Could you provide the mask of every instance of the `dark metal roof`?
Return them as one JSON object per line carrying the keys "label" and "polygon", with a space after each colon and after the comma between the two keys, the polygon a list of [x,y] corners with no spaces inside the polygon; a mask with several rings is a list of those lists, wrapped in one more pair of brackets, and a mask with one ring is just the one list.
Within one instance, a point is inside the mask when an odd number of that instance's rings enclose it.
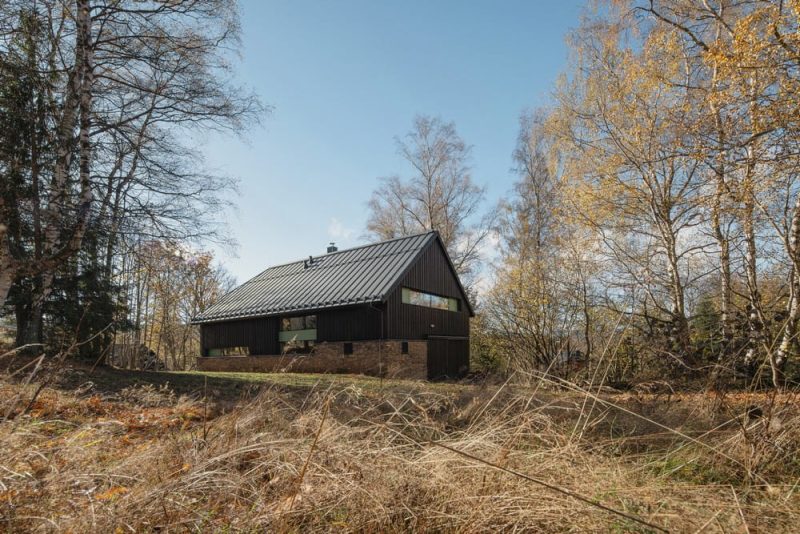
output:
{"label": "dark metal roof", "polygon": [[312,263],[307,264],[308,260],[303,260],[270,268],[228,293],[203,313],[193,319],[193,323],[215,322],[242,318],[278,315],[294,312],[377,302],[385,300],[422,251],[433,241],[438,239],[437,232],[428,232],[326,254],[314,257]]}

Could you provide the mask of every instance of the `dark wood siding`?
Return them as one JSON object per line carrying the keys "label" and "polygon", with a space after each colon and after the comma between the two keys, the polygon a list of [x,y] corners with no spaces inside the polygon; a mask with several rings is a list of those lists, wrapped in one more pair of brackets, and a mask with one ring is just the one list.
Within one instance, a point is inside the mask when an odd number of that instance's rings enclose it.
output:
{"label": "dark wood siding", "polygon": [[208,350],[212,348],[220,348],[244,346],[248,347],[251,355],[279,354],[278,339],[278,331],[279,319],[274,317],[264,318],[248,319],[201,325],[201,336],[202,354],[208,357]]}
{"label": "dark wood siding", "polygon": [[[208,356],[208,349],[245,346],[249,347],[250,355],[268,355],[280,353],[278,335],[281,317],[247,319],[201,325],[202,355]],[[364,306],[357,306],[317,311],[317,341],[356,341],[382,338],[382,329],[381,322],[384,314],[376,307]]]}
{"label": "dark wood siding", "polygon": [[357,341],[383,338],[381,323],[383,315],[376,307],[366,306],[359,306],[340,308],[324,311],[317,312],[317,341]]}
{"label": "dark wood siding", "polygon": [[427,356],[428,378],[432,380],[459,378],[465,375],[469,369],[469,340],[465,338],[457,339],[431,336],[428,340],[428,352]]}
{"label": "dark wood siding", "polygon": [[[437,240],[422,253],[420,258],[409,271],[387,301],[387,338],[392,339],[427,339],[430,335],[465,337],[469,337],[469,312],[463,295],[445,256]],[[402,303],[402,286],[447,297],[454,297],[460,300],[460,308],[458,312],[430,308]]]}

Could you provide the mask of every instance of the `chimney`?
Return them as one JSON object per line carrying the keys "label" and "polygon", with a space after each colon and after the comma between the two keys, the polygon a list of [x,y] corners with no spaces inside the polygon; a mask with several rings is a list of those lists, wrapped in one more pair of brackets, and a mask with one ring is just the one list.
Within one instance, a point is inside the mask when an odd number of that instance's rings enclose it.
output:
{"label": "chimney", "polygon": [[330,253],[338,251],[338,248],[336,247],[334,242],[330,242],[329,246],[327,248],[327,253]]}

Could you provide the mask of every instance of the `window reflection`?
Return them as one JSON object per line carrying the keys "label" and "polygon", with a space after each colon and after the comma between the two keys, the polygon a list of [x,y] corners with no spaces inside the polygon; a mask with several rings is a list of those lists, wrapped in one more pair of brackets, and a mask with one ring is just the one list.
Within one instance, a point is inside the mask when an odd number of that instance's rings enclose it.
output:
{"label": "window reflection", "polygon": [[445,297],[415,290],[408,288],[402,288],[402,303],[426,307],[443,310],[456,311],[460,311],[460,303],[459,299],[449,297]]}
{"label": "window reflection", "polygon": [[285,317],[281,319],[280,328],[281,331],[294,331],[301,330],[316,329],[316,315],[307,315],[309,316],[289,317]]}

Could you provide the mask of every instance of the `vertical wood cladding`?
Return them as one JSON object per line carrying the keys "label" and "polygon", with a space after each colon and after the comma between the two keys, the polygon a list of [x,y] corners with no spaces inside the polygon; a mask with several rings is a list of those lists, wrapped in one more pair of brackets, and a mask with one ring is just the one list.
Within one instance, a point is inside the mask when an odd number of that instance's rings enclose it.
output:
{"label": "vertical wood cladding", "polygon": [[[419,259],[409,271],[387,301],[387,335],[389,339],[425,339],[430,335],[469,337],[469,311],[463,295],[438,242],[435,242],[424,251]],[[459,312],[431,308],[402,303],[402,286],[447,297],[454,297],[461,300]]]}
{"label": "vertical wood cladding", "polygon": [[431,336],[428,340],[427,365],[427,377],[431,380],[435,380],[459,378],[465,375],[469,369],[469,339],[460,339],[440,338]]}
{"label": "vertical wood cladding", "polygon": [[377,305],[371,306],[354,306],[317,312],[317,341],[355,341],[383,339],[381,323],[383,315],[378,308],[384,305]]}
{"label": "vertical wood cladding", "polygon": [[[251,355],[268,355],[280,353],[278,335],[281,317],[246,319],[201,325],[202,354],[207,357],[209,349],[245,346],[248,347]],[[317,320],[317,341],[357,341],[383,338],[381,322],[383,314],[376,307],[364,306],[356,306],[316,312]]]}
{"label": "vertical wood cladding", "polygon": [[202,352],[204,356],[208,356],[208,350],[212,348],[222,348],[244,346],[248,347],[251,355],[279,354],[278,335],[279,319],[275,317],[246,319],[201,325],[201,336]]}

